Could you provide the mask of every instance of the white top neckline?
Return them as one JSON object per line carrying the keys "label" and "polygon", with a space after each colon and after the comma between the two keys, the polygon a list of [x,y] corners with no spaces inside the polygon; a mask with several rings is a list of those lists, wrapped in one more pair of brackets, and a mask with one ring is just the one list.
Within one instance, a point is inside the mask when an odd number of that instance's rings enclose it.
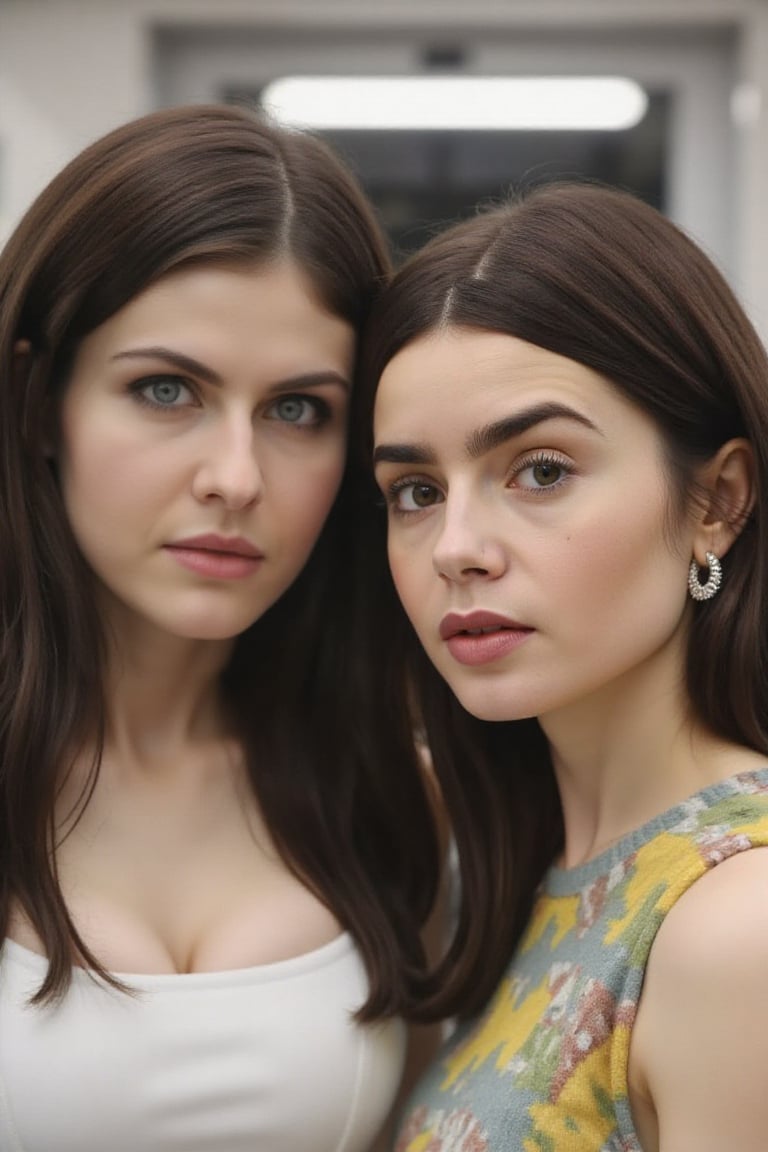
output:
{"label": "white top neckline", "polygon": [[[335,962],[346,953],[354,950],[351,933],[344,931],[325,944],[293,957],[246,967],[186,973],[132,973],[115,971],[110,974],[129,987],[153,991],[177,989],[187,991],[193,989],[230,987],[257,984],[290,979],[324,967]],[[7,937],[0,947],[0,953],[6,949],[9,958],[43,975],[48,965],[47,957]],[[95,973],[76,964],[72,969],[73,981],[93,979]]]}
{"label": "white top neckline", "polygon": [[354,1016],[369,992],[365,966],[349,933],[344,933],[303,955],[253,967],[209,972],[118,975],[134,996],[113,989],[84,968],[73,968],[71,986],[60,1000],[37,1008],[29,1003],[45,976],[47,958],[10,939],[0,946],[0,1149],[7,1152],[171,1152],[363,1152],[370,1148],[394,1101],[405,1060],[406,1029],[397,1018],[362,1025]]}

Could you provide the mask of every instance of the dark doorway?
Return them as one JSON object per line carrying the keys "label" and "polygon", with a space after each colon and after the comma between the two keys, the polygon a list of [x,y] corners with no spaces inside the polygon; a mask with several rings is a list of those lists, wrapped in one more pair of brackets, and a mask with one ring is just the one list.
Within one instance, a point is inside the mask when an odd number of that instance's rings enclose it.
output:
{"label": "dark doorway", "polygon": [[[500,201],[513,189],[560,178],[589,178],[626,188],[664,212],[667,208],[667,159],[669,144],[671,96],[665,92],[648,92],[649,102],[645,117],[633,128],[621,131],[332,131],[323,134],[356,172],[376,207],[397,255],[402,258],[448,224],[473,213],[478,205]],[[224,97],[238,103],[259,104],[258,92],[229,89]]]}

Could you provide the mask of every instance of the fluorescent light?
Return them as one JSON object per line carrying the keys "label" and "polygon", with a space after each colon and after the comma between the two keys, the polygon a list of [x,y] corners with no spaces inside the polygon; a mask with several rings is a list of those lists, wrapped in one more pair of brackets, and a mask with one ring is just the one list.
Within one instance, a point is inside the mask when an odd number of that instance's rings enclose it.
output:
{"label": "fluorescent light", "polygon": [[450,130],[623,130],[640,122],[649,103],[646,93],[636,82],[624,77],[493,77],[436,75],[432,76],[289,76],[268,83],[262,94],[262,105],[276,120],[291,126],[320,130],[346,129],[375,130],[443,129]]}

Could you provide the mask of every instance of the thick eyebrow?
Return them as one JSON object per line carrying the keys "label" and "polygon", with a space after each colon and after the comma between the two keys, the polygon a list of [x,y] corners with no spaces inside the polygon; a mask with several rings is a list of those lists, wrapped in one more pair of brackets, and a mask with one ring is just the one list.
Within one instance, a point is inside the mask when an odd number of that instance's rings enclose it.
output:
{"label": "thick eyebrow", "polygon": [[187,374],[196,376],[214,385],[221,385],[221,378],[216,372],[201,362],[180,352],[161,346],[152,346],[126,350],[118,353],[111,357],[113,361],[128,359],[148,359],[165,361]]}
{"label": "thick eyebrow", "polygon": [[[544,422],[555,419],[571,420],[602,435],[596,425],[581,413],[563,404],[549,402],[529,407],[516,414],[491,423],[472,432],[465,440],[466,451],[470,458],[477,459],[509,440]],[[422,443],[402,444],[382,444],[375,449],[373,456],[374,465],[381,462],[434,465],[437,458],[428,445]]]}
{"label": "thick eyebrow", "polygon": [[376,447],[373,454],[373,465],[383,462],[393,463],[434,465],[437,461],[435,454],[426,446],[417,443],[415,444],[383,444]]}
{"label": "thick eyebrow", "polygon": [[[216,386],[222,386],[222,378],[211,368],[190,356],[162,346],[153,346],[127,350],[114,355],[111,360],[136,359],[164,360],[186,374],[194,376]],[[270,390],[276,393],[297,389],[310,388],[328,384],[337,384],[348,392],[351,384],[348,379],[336,371],[330,369],[304,373],[276,382]]]}
{"label": "thick eyebrow", "polygon": [[593,422],[579,412],[565,405],[554,402],[549,402],[529,407],[514,415],[491,423],[474,431],[465,441],[466,449],[470,458],[477,459],[502,444],[549,420],[560,419],[570,420],[599,433],[599,430]]}

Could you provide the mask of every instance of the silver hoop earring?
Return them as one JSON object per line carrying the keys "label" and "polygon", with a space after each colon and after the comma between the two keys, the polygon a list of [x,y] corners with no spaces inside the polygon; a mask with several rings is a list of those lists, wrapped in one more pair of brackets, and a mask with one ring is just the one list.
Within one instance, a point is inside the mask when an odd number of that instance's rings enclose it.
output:
{"label": "silver hoop earring", "polygon": [[708,550],[705,554],[707,568],[709,573],[706,583],[702,584],[700,579],[698,565],[695,558],[691,561],[688,579],[688,587],[690,595],[694,601],[704,601],[713,598],[720,587],[722,579],[722,566],[717,556]]}

